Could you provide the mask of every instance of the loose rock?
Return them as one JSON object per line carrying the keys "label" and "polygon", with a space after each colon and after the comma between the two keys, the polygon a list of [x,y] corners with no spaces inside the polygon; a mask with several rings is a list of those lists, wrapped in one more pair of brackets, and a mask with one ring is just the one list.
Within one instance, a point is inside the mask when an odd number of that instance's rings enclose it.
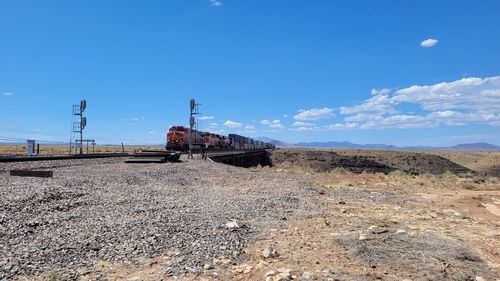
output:
{"label": "loose rock", "polygon": [[279,256],[279,254],[276,250],[271,247],[267,247],[262,251],[261,256],[267,259],[270,258],[275,258]]}
{"label": "loose rock", "polygon": [[239,228],[239,225],[237,221],[236,220],[232,220],[228,222],[225,225],[226,228],[228,229],[232,229]]}

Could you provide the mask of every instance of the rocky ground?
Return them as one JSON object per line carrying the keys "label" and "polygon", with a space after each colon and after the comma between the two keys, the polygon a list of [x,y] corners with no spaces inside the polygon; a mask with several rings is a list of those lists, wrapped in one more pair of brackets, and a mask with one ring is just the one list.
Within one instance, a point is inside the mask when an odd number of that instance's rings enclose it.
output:
{"label": "rocky ground", "polygon": [[[0,280],[280,280],[498,280],[500,267],[500,181],[496,178],[463,173],[446,172],[436,175],[407,173],[368,158],[353,157],[347,166],[358,167],[355,171],[339,169],[327,172],[316,172],[290,165],[246,169],[200,160],[161,164],[125,164],[124,159],[74,160],[23,163],[0,163]],[[9,176],[8,171],[15,168],[53,170],[54,178],[30,178]],[[360,169],[359,163],[370,166],[371,161],[390,170]]]}
{"label": "rocky ground", "polygon": [[434,154],[405,151],[362,150],[346,150],[312,149],[285,148],[275,151],[271,157],[274,166],[283,167],[294,167],[299,166],[313,170],[311,171],[322,172],[329,171],[340,168],[356,173],[365,172],[375,172],[388,173],[392,171],[401,171],[412,174],[442,174],[448,171],[454,174],[463,174],[472,173],[472,170],[449,160],[447,158]]}
{"label": "rocky ground", "polygon": [[500,152],[473,152],[475,151],[469,152],[445,151],[434,151],[430,152],[426,152],[427,153],[437,155],[449,159],[454,162],[468,168],[481,173],[493,176],[500,177]]}
{"label": "rocky ground", "polygon": [[[257,232],[259,223],[278,225],[289,216],[300,217],[316,214],[320,207],[305,200],[316,192],[305,180],[270,174],[262,176],[238,168],[202,161],[161,164],[125,164],[123,158],[102,160],[74,160],[9,164],[3,163],[0,167],[0,248],[1,265],[0,279],[11,278],[15,276],[35,275],[48,271],[52,271],[68,279],[86,275],[99,261],[116,262],[133,261],[137,258],[155,258],[165,255],[173,256],[163,271],[167,277],[202,271],[204,264],[216,258],[234,260],[240,256],[246,240],[251,234]],[[10,177],[7,171],[14,168],[30,168],[54,170],[54,179]],[[257,224],[251,221],[258,217]]]}

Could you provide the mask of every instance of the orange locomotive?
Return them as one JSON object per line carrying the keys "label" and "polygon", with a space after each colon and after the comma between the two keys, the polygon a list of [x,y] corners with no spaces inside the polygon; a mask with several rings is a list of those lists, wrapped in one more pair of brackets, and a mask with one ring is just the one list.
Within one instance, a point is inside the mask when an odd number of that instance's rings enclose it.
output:
{"label": "orange locomotive", "polygon": [[[170,150],[185,151],[189,149],[189,135],[190,129],[183,126],[172,126],[167,134],[167,141],[166,148]],[[198,143],[202,139],[200,133],[194,130],[192,135],[191,133],[192,144],[195,145],[198,139]]]}
{"label": "orange locomotive", "polygon": [[[194,130],[191,135],[192,145],[198,147],[203,147],[209,149],[224,149],[231,148],[231,140],[227,137],[207,132],[202,132]],[[172,126],[167,134],[167,140],[166,149],[170,150],[183,151],[187,151],[189,148],[189,135],[190,129],[183,126]]]}
{"label": "orange locomotive", "polygon": [[210,150],[223,149],[248,150],[261,149],[274,149],[275,145],[235,134],[231,134],[228,136],[220,135],[208,132],[202,132],[194,130],[190,133],[190,129],[183,126],[172,126],[167,134],[166,150],[185,151],[189,150],[189,135],[191,134],[191,142],[194,147],[198,149],[203,148]]}

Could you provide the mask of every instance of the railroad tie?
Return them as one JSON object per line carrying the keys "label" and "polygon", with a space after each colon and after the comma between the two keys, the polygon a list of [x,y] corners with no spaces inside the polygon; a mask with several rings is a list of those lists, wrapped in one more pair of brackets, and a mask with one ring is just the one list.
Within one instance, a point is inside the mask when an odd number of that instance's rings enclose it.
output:
{"label": "railroad tie", "polygon": [[10,175],[13,176],[32,177],[45,177],[45,178],[49,177],[53,177],[53,171],[49,171],[33,170],[10,170]]}

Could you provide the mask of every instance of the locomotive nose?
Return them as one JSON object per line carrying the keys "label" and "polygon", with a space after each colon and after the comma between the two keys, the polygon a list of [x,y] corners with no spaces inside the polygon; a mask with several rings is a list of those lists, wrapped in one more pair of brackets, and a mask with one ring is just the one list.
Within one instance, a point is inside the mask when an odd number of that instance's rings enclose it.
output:
{"label": "locomotive nose", "polygon": [[179,140],[182,136],[183,135],[177,132],[171,132],[169,135],[168,140],[169,138],[169,142],[173,143],[177,143],[181,140]]}

